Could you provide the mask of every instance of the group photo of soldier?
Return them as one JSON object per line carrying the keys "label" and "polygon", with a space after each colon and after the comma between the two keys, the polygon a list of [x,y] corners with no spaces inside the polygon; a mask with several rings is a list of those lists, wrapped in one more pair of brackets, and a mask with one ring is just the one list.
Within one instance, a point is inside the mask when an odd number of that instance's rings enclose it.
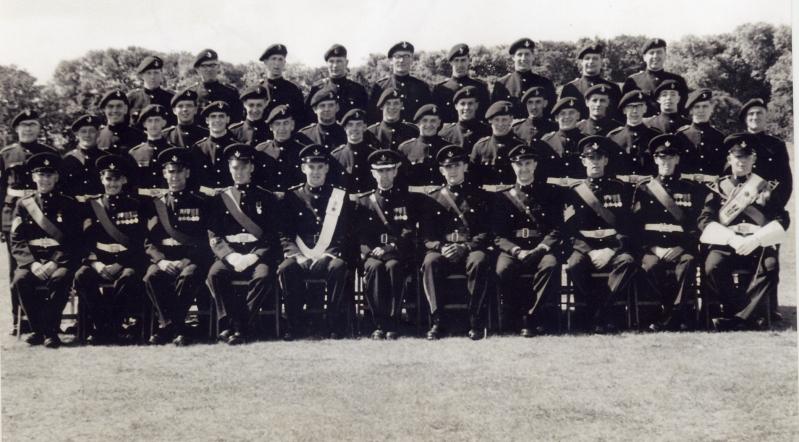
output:
{"label": "group photo of soldier", "polygon": [[607,334],[622,331],[763,330],[779,322],[780,243],[790,242],[788,204],[793,189],[791,159],[785,142],[765,131],[771,114],[765,97],[744,100],[734,132],[724,133],[712,125],[714,90],[689,88],[683,76],[663,69],[669,51],[663,38],[648,39],[638,54],[646,68],[619,84],[601,77],[604,46],[592,42],[575,53],[582,76],[560,86],[532,71],[536,42],[522,37],[507,47],[513,68],[490,85],[469,75],[470,46],[458,42],[447,52],[452,77],[432,85],[410,74],[416,49],[410,41],[400,41],[386,50],[392,73],[368,88],[347,77],[348,48],[336,43],[322,53],[329,75],[306,94],[284,76],[288,48],[283,44],[269,45],[260,56],[267,75],[259,84],[239,90],[219,80],[221,55],[211,48],[198,51],[192,65],[203,81],[178,92],[164,89],[164,61],[157,55],[144,56],[136,70],[143,88],[105,90],[96,105],[102,114],[80,113],[71,125],[76,147],[64,153],[40,142],[42,127],[37,110],[24,109],[9,122],[17,141],[0,150],[0,196],[3,200],[2,237],[8,255],[13,334],[33,346],[60,347],[64,309],[77,308],[76,341],[97,345],[136,343],[185,345],[208,339],[234,345],[268,337],[285,340],[363,336],[378,340],[417,336],[432,340],[454,335],[479,340],[492,333],[531,337],[557,333]]}

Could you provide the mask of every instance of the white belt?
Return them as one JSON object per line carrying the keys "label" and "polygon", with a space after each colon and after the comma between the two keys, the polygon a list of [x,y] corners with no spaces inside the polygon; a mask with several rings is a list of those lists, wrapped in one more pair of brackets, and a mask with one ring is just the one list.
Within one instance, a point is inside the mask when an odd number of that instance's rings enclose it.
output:
{"label": "white belt", "polygon": [[598,229],[596,230],[579,230],[580,234],[586,237],[597,239],[601,239],[617,234],[617,231],[614,229]]}
{"label": "white belt", "polygon": [[28,240],[28,244],[33,246],[45,248],[60,246],[60,243],[54,239],[50,238],[40,238],[36,239]]}
{"label": "white belt", "polygon": [[120,244],[111,244],[97,243],[96,246],[97,249],[109,253],[119,253],[128,250],[126,247]]}
{"label": "white belt", "polygon": [[223,188],[212,188],[204,186],[200,186],[199,190],[200,192],[209,196],[214,196],[223,190],[225,189]]}
{"label": "white belt", "polygon": [[244,244],[258,241],[257,238],[253,235],[249,233],[240,233],[233,235],[228,235],[224,238],[229,242]]}
{"label": "white belt", "polygon": [[75,199],[79,202],[84,203],[90,199],[99,196],[99,194],[88,194],[84,195],[75,195]]}
{"label": "white belt", "polygon": [[665,232],[684,232],[683,228],[679,225],[662,223],[658,223],[656,224],[645,224],[644,229],[648,231]]}
{"label": "white belt", "polygon": [[183,244],[178,241],[172,238],[166,238],[161,241],[161,244],[167,246],[180,246]]}
{"label": "white belt", "polygon": [[729,226],[730,230],[736,233],[744,235],[749,235],[754,233],[760,229],[761,227],[757,225],[749,223],[741,223],[735,225]]}
{"label": "white belt", "polygon": [[159,189],[161,188],[156,189],[148,188],[141,188],[137,190],[139,195],[154,197],[159,197],[163,195],[167,192],[167,189]]}
{"label": "white belt", "polygon": [[18,189],[8,188],[6,192],[8,196],[17,197],[21,198],[29,196],[35,193],[35,190],[29,189]]}

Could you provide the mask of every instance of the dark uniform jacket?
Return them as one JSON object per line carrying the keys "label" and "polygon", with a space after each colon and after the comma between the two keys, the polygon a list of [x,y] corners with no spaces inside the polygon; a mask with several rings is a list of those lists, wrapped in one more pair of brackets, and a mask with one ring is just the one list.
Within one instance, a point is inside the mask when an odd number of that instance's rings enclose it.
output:
{"label": "dark uniform jacket", "polygon": [[323,147],[329,152],[341,145],[347,143],[347,136],[343,127],[337,123],[333,123],[329,125],[323,125],[319,123],[314,123],[300,129],[299,134],[305,137],[309,142],[306,144],[317,144]]}
{"label": "dark uniform jacket", "polygon": [[421,106],[432,102],[432,97],[429,85],[422,80],[410,75],[402,76],[392,75],[378,80],[373,87],[370,96],[370,102],[368,111],[370,115],[369,122],[379,122],[382,118],[382,111],[375,106],[380,96],[385,89],[392,87],[396,89],[402,99],[404,106],[401,115],[401,120],[412,122],[416,112]]}
{"label": "dark uniform jacket", "polygon": [[163,135],[172,145],[180,147],[190,147],[200,140],[208,136],[208,130],[205,128],[195,124],[184,125],[182,124],[176,124],[178,125],[168,127],[164,130]]}
{"label": "dark uniform jacket", "polygon": [[491,127],[477,119],[466,121],[460,121],[456,123],[450,123],[444,124],[442,128],[439,132],[439,136],[449,143],[463,147],[468,152],[470,152],[475,142],[482,138],[492,134]]}
{"label": "dark uniform jacket", "polygon": [[[471,251],[484,250],[490,245],[490,205],[488,193],[478,187],[465,183],[455,186],[443,186],[429,193],[421,225],[421,234],[427,251],[440,252],[444,245],[452,243],[464,243]],[[458,208],[457,212],[448,200],[446,194],[450,197]]]}
{"label": "dark uniform jacket", "polygon": [[367,130],[382,147],[381,148],[389,149],[394,151],[398,150],[399,145],[406,141],[419,136],[419,131],[417,126],[400,121],[392,122],[383,121],[370,125]]}
{"label": "dark uniform jacket", "polygon": [[611,131],[622,126],[622,123],[609,117],[596,120],[589,118],[584,119],[577,123],[577,127],[584,136],[595,135],[606,136]]}
{"label": "dark uniform jacket", "polygon": [[[35,261],[42,263],[52,261],[60,267],[73,268],[77,266],[85,249],[82,242],[81,231],[85,213],[80,205],[73,199],[58,192],[53,192],[44,195],[36,194],[18,200],[14,211],[10,237],[11,245],[11,253],[19,268],[26,268]],[[37,205],[46,219],[56,226],[64,237],[55,238],[36,223],[25,205],[24,200],[29,200]]]}
{"label": "dark uniform jacket", "polygon": [[[651,177],[638,184],[633,195],[633,213],[635,217],[635,225],[641,230],[637,237],[639,242],[645,249],[652,246],[665,247],[682,247],[686,252],[695,253],[700,233],[696,222],[703,205],[706,192],[702,186],[690,181],[681,179],[676,176],[662,177]],[[683,219],[679,220],[658,200],[648,184],[652,179],[660,183],[677,208],[683,213]]]}
{"label": "dark uniform jacket", "polygon": [[[562,224],[562,209],[556,197],[556,193],[551,186],[535,183],[522,187],[518,183],[509,189],[495,194],[491,215],[492,220],[491,225],[495,238],[494,243],[498,249],[510,255],[515,247],[519,247],[524,250],[533,249],[541,243],[552,249],[558,247],[561,241],[560,228]],[[520,211],[519,204],[525,209]]]}
{"label": "dark uniform jacket", "polygon": [[548,152],[545,152],[538,169],[542,171],[542,177],[565,177],[580,178],[585,177],[585,170],[579,157],[580,153],[578,147],[578,143],[582,136],[579,129],[575,128],[567,130],[559,130],[545,135],[541,140],[547,143],[550,148]]}
{"label": "dark uniform jacket", "polygon": [[418,218],[418,204],[420,195],[412,194],[395,186],[388,190],[374,190],[363,195],[356,201],[356,211],[355,236],[360,248],[360,253],[363,258],[369,257],[372,251],[377,247],[381,247],[386,251],[379,259],[385,262],[392,259],[409,260],[413,259],[413,248],[414,234]]}
{"label": "dark uniform jacket", "polygon": [[[610,211],[615,217],[615,224],[610,224],[599,215],[576,193],[575,189],[578,184],[573,185],[566,195],[567,204],[564,212],[565,230],[570,235],[573,249],[584,254],[596,249],[609,248],[617,252],[632,252],[633,245],[631,236],[634,232],[632,225],[632,213],[630,209],[631,195],[631,188],[620,181],[612,178],[588,178],[580,181],[587,183],[601,205]],[[611,234],[604,235],[602,231]]]}
{"label": "dark uniform jacket", "polygon": [[336,160],[337,164],[331,164],[330,171],[330,182],[343,188],[351,193],[360,193],[365,192],[374,187],[374,180],[371,174],[371,169],[368,160],[368,155],[377,150],[377,146],[365,140],[357,144],[347,143],[333,150],[331,156]]}
{"label": "dark uniform jacket", "polygon": [[643,122],[647,126],[658,130],[663,133],[676,133],[678,129],[690,123],[691,122],[678,113],[670,114],[660,113],[655,116],[644,118]]}
{"label": "dark uniform jacket", "polygon": [[562,86],[560,93],[559,99],[570,97],[576,98],[582,102],[585,98],[585,92],[590,88],[599,84],[603,84],[609,87],[608,95],[610,104],[608,110],[609,116],[615,119],[620,119],[624,117],[623,113],[617,110],[617,107],[622,95],[620,87],[615,83],[609,80],[604,79],[600,75],[592,76],[583,75]]}
{"label": "dark uniform jacket", "polygon": [[45,152],[57,153],[54,148],[37,142],[31,143],[15,143],[0,149],[0,197],[3,201],[2,218],[2,232],[9,232],[12,220],[12,215],[18,199],[23,196],[27,196],[33,193],[35,188],[31,175],[25,163],[29,157],[35,154]]}
{"label": "dark uniform jacket", "polygon": [[[146,233],[146,224],[148,216],[145,206],[142,200],[123,193],[114,196],[102,195],[91,198],[85,203],[85,212],[88,217],[84,220],[82,240],[86,242],[89,253],[87,262],[98,261],[106,265],[113,264],[119,264],[125,267],[139,267],[144,261],[143,241]],[[109,233],[92,207],[93,201],[101,204],[111,225],[125,236],[117,239]],[[119,241],[126,238],[126,242]]]}
{"label": "dark uniform jacket", "polygon": [[156,207],[155,199],[150,200],[152,206],[149,210],[150,216],[147,222],[148,231],[144,243],[145,252],[153,264],[165,259],[170,261],[188,259],[194,264],[203,265],[209,264],[212,254],[208,247],[208,235],[207,230],[210,222],[209,201],[201,194],[188,190],[177,192],[169,192],[158,198],[164,205],[166,217],[164,221],[179,234],[173,237],[166,229]]}
{"label": "dark uniform jacket", "polygon": [[253,146],[272,138],[272,134],[268,126],[263,120],[253,121],[246,119],[244,120],[230,125],[229,130],[233,137],[237,139],[241,143],[247,144]]}
{"label": "dark uniform jacket", "polygon": [[226,134],[218,138],[211,136],[205,138],[197,142],[192,148],[192,153],[194,169],[198,172],[197,177],[191,180],[198,185],[213,188],[222,188],[231,185],[232,181],[228,167],[228,163],[224,159],[223,154],[223,150],[229,145],[237,142],[230,132],[226,132]]}
{"label": "dark uniform jacket", "polygon": [[338,97],[339,110],[336,115],[336,119],[339,120],[350,110],[355,108],[367,110],[368,102],[368,95],[365,87],[361,84],[345,77],[335,78],[327,77],[317,81],[313,84],[305,101],[305,108],[311,109],[310,102],[311,98],[320,90],[325,88],[335,90]]}
{"label": "dark uniform jacket", "polygon": [[104,193],[104,188],[101,183],[98,170],[95,165],[95,161],[104,153],[95,147],[86,150],[79,148],[72,149],[64,155],[59,182],[59,186],[65,194],[74,197],[83,197],[87,195],[98,195]]}
{"label": "dark uniform jacket", "polygon": [[[319,238],[326,215],[327,206],[334,187],[328,184],[313,188],[306,184],[300,184],[289,189],[284,198],[284,214],[290,220],[283,228],[281,239],[284,255],[290,257],[302,254],[296,243],[296,238],[299,236],[309,249],[314,247]],[[352,253],[348,250],[353,208],[349,197],[345,194],[341,209],[331,241],[324,253],[343,259],[349,257]]]}
{"label": "dark uniform jacket", "polygon": [[442,121],[446,123],[459,121],[453,102],[454,94],[459,90],[467,86],[472,86],[476,88],[478,107],[477,115],[484,115],[490,103],[490,97],[488,87],[486,83],[478,79],[473,78],[467,75],[459,78],[451,77],[434,85],[432,93],[433,103],[437,105],[442,116]]}
{"label": "dark uniform jacket", "polygon": [[[164,89],[160,87],[152,90],[144,88],[134,89],[127,94],[127,98],[129,103],[130,122],[131,126],[137,123],[141,111],[147,106],[151,104],[157,104],[162,106],[166,109],[172,109],[171,100],[174,96],[174,92]],[[171,112],[167,118],[167,124],[175,124],[176,118]]]}
{"label": "dark uniform jacket", "polygon": [[609,175],[651,175],[656,173],[656,167],[648,147],[649,143],[653,138],[661,133],[656,129],[651,128],[642,123],[635,127],[626,125],[613,130],[606,136],[619,146],[618,151],[610,152],[608,168]]}
{"label": "dark uniform jacket", "polygon": [[268,90],[270,99],[263,115],[269,115],[272,109],[280,105],[288,105],[297,124],[297,128],[312,122],[310,109],[306,108],[304,102],[302,92],[298,86],[285,78],[281,77],[276,79],[262,79],[261,84]]}
{"label": "dark uniform jacket", "polygon": [[299,141],[294,136],[284,141],[270,140],[256,146],[256,164],[255,181],[269,190],[279,192],[284,192],[289,188],[304,181],[305,177],[300,168],[299,152],[305,145]]}
{"label": "dark uniform jacket", "polygon": [[[791,162],[785,142],[776,137],[770,135],[765,132],[755,134],[757,143],[755,147],[757,158],[752,171],[768,181],[774,180],[778,182],[777,186],[772,192],[772,197],[779,207],[785,207],[792,193],[793,182],[791,168],[792,160]],[[729,174],[729,165],[727,165],[724,170]]]}
{"label": "dark uniform jacket", "polygon": [[157,140],[149,140],[131,149],[128,153],[135,162],[138,167],[137,174],[135,181],[137,186],[142,189],[164,189],[166,186],[163,176],[162,165],[158,160],[158,154],[163,151],[174,146],[170,145],[166,139],[162,138]]}
{"label": "dark uniform jacket", "polygon": [[552,81],[547,78],[529,71],[522,72],[514,72],[499,78],[494,85],[491,97],[491,103],[502,100],[510,101],[514,107],[514,118],[527,118],[527,112],[526,105],[520,102],[521,98],[528,89],[535,86],[539,86],[545,88],[545,97],[548,103],[545,116],[549,116],[549,112],[556,101],[556,90]]}
{"label": "dark uniform jacket", "polygon": [[98,148],[109,153],[124,154],[133,147],[146,141],[146,135],[141,131],[125,123],[103,126],[100,130],[98,135],[97,144]]}
{"label": "dark uniform jacket", "polygon": [[681,172],[690,173],[698,173],[718,176],[723,174],[727,152],[723,144],[725,136],[719,131],[708,123],[692,123],[678,129],[676,133],[681,143],[686,150],[682,156],[679,167]]}
{"label": "dark uniform jacket", "polygon": [[528,145],[534,140],[538,140],[542,139],[544,135],[558,130],[558,125],[549,119],[541,117],[527,117],[526,119],[513,122],[512,130],[516,137],[522,140]]}
{"label": "dark uniform jacket", "polygon": [[[230,107],[230,119],[232,123],[242,120],[243,116],[243,107],[239,97],[239,93],[234,87],[222,83],[218,81],[208,82],[209,83],[200,82],[193,86],[193,90],[197,93],[197,103],[198,109],[202,109],[209,104],[216,101],[225,101]],[[202,121],[200,124],[204,126],[206,122]]]}
{"label": "dark uniform jacket", "polygon": [[653,71],[646,69],[629,76],[625,81],[622,87],[622,95],[637,89],[646,93],[649,97],[648,105],[649,111],[646,115],[654,115],[657,111],[658,107],[656,101],[656,97],[653,96],[655,90],[664,80],[673,80],[677,82],[679,86],[680,100],[680,109],[683,109],[687,98],[688,90],[687,84],[684,78],[680,75],[663,70],[657,71]]}
{"label": "dark uniform jacket", "polygon": [[516,137],[510,132],[503,136],[498,136],[494,135],[483,138],[476,142],[470,154],[470,161],[473,169],[470,172],[472,183],[480,185],[491,184],[513,184],[516,179],[515,175],[508,157],[508,153],[516,146],[524,142]]}
{"label": "dark uniform jacket", "polygon": [[437,135],[430,137],[420,136],[400,144],[398,148],[399,152],[403,154],[406,160],[401,167],[401,172],[406,176],[408,184],[412,186],[416,186],[439,185],[443,184],[443,178],[438,169],[438,164],[435,160],[436,155],[440,149],[449,144],[446,140]]}

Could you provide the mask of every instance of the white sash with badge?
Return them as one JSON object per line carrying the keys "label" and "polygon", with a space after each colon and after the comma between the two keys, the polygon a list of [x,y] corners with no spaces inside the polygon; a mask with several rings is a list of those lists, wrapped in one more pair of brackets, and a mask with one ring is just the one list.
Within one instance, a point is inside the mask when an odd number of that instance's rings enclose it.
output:
{"label": "white sash with badge", "polygon": [[316,260],[323,256],[330,244],[344,203],[346,193],[343,189],[334,188],[328,201],[326,212],[319,238],[313,248],[309,248],[304,242],[298,234],[296,238],[296,243],[302,254],[308,259]]}
{"label": "white sash with badge", "polygon": [[[761,193],[771,187],[771,184],[756,174],[752,173],[748,180],[739,188],[735,189],[730,197],[724,205],[719,209],[719,220],[722,225],[729,225],[739,215],[752,205],[757,199]],[[762,214],[756,213],[754,218],[763,218]]]}

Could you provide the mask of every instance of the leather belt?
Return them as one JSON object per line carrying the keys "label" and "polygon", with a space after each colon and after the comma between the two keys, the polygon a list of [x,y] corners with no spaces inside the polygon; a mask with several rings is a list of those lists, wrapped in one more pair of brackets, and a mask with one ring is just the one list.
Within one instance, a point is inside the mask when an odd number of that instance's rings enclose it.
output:
{"label": "leather belt", "polygon": [[225,236],[226,241],[233,243],[245,244],[255,242],[257,241],[257,238],[253,235],[249,233],[240,233],[238,234]]}
{"label": "leather belt", "polygon": [[664,232],[684,232],[683,227],[679,225],[663,223],[658,223],[654,224],[645,224],[643,229],[649,231]]}
{"label": "leather belt", "polygon": [[213,188],[205,186],[200,186],[199,190],[200,192],[209,196],[214,196],[218,193],[224,190],[224,188]]}
{"label": "leather belt", "polygon": [[7,195],[10,196],[20,198],[26,197],[31,195],[35,193],[35,190],[31,189],[20,189],[8,188],[6,192]]}
{"label": "leather belt", "polygon": [[386,233],[384,233],[380,235],[380,243],[386,245],[384,244],[389,244],[396,243],[396,237],[390,235]]}
{"label": "leather belt", "polygon": [[525,239],[539,236],[539,232],[537,230],[533,229],[526,228],[522,228],[522,229],[515,230],[514,233],[516,238],[523,238]]}
{"label": "leather belt", "polygon": [[56,247],[60,245],[60,243],[54,239],[48,237],[46,238],[42,238],[32,239],[28,241],[28,245],[44,248]]}
{"label": "leather belt", "polygon": [[128,250],[126,247],[120,244],[111,244],[97,243],[96,246],[97,249],[109,253],[118,253],[123,252]]}
{"label": "leather belt", "polygon": [[600,239],[609,237],[618,233],[615,229],[597,229],[595,230],[581,230],[579,231],[582,236],[589,238]]}
{"label": "leather belt", "polygon": [[445,238],[448,242],[457,243],[469,241],[470,238],[468,234],[466,234],[458,232],[453,232],[453,233],[445,235]]}
{"label": "leather belt", "polygon": [[138,194],[143,196],[158,197],[162,196],[163,195],[169,191],[167,189],[155,188],[141,188],[139,189],[138,190]]}
{"label": "leather belt", "polygon": [[730,230],[734,231],[736,233],[743,235],[750,235],[758,231],[761,227],[757,225],[749,223],[740,223],[735,225],[729,226]]}

